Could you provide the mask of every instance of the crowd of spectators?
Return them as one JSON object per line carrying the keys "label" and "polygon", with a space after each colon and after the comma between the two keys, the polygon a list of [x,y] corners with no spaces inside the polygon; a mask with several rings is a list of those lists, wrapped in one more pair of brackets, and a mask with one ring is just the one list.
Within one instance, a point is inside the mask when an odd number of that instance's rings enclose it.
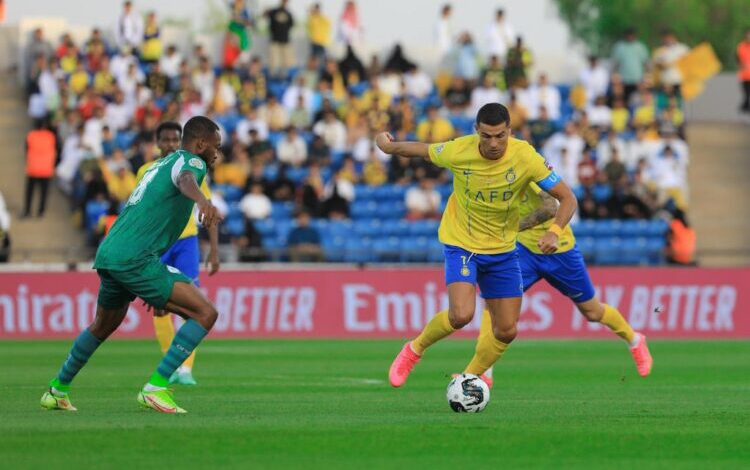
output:
{"label": "crowd of spectators", "polygon": [[[228,213],[238,209],[248,222],[243,230],[223,230],[221,243],[244,251],[264,244],[253,224],[271,217],[278,203],[291,203],[300,227],[288,238],[294,259],[315,260],[324,256],[310,246],[321,245],[309,221],[349,219],[360,187],[404,186],[403,218],[410,221],[439,219],[451,175],[429,164],[383,154],[371,142],[375,133],[388,130],[400,139],[440,142],[471,133],[476,110],[487,102],[500,102],[509,107],[515,136],[532,142],[578,193],[581,219],[649,219],[662,209],[686,210],[689,151],[685,141],[678,61],[689,49],[667,30],[662,45],[651,53],[630,29],[607,58],[591,57],[574,85],[552,84],[503,10],[498,10],[483,33],[452,31],[453,6],[445,5],[438,14],[434,45],[441,58],[438,74],[430,77],[397,43],[382,61],[377,54],[364,61],[357,52],[365,34],[355,1],[349,1],[335,26],[318,4],[313,4],[306,19],[297,18],[284,0],[266,12],[250,12],[242,0],[233,1],[221,58],[214,58],[199,44],[187,53],[162,40],[158,12],[141,13],[130,1],[124,3],[112,38],[96,27],[85,41],[76,42],[66,33],[53,46],[40,28],[35,31],[26,52],[29,114],[39,129],[52,128],[60,154],[54,171],[58,186],[70,197],[71,205],[93,246],[103,236],[106,217],[114,217],[136,185],[135,173],[141,165],[159,157],[154,134],[160,121],[184,122],[192,116],[203,113],[220,123],[225,153],[211,174],[215,202]],[[270,43],[266,60],[253,45],[259,22],[267,22]],[[301,62],[292,43],[294,33],[304,28],[310,49]],[[334,58],[330,47],[337,41],[345,52]]]}

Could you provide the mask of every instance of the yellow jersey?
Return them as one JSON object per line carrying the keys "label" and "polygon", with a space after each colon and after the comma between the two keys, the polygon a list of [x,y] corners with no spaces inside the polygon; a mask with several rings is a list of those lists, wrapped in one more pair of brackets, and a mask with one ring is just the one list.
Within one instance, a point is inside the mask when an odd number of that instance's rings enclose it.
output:
{"label": "yellow jersey", "polygon": [[487,160],[479,152],[479,135],[473,134],[442,143],[429,145],[430,160],[436,165],[450,170],[454,174],[453,189],[442,218],[439,230],[439,239],[443,244],[456,246],[476,254],[498,254],[514,251],[519,225],[519,211],[521,197],[531,182],[544,182],[543,187],[559,181],[542,157],[526,141],[510,138],[505,154],[500,160]]}
{"label": "yellow jersey", "polygon": [[[533,253],[538,254],[545,254],[538,248],[538,243],[544,235],[548,232],[549,228],[554,222],[554,218],[551,218],[546,221],[533,227],[518,233],[517,241],[522,245]],[[542,199],[540,195],[543,190],[536,183],[531,183],[521,197],[521,205],[519,211],[520,218],[522,219],[528,216],[541,207],[543,203]],[[572,250],[575,246],[575,238],[572,230],[570,224],[567,224],[558,238],[558,249],[555,254],[563,253]]]}
{"label": "yellow jersey", "polygon": [[[198,235],[198,229],[195,217],[191,216],[188,221],[186,226],[179,238],[181,240],[190,237]],[[143,165],[138,170],[136,178],[136,184],[139,183],[146,171],[158,160],[154,160]],[[206,176],[201,185],[201,191],[207,199],[211,199],[211,192],[207,182],[208,178]]]}

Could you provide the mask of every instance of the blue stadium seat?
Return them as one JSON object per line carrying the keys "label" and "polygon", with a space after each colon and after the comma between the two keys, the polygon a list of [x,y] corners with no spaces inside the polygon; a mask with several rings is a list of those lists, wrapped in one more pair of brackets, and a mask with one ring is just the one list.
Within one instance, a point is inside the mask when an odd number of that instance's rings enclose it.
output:
{"label": "blue stadium seat", "polygon": [[587,237],[594,236],[596,229],[596,221],[588,219],[581,219],[578,223],[574,225],[573,229],[576,237]]}
{"label": "blue stadium seat", "polygon": [[642,237],[638,237],[636,238],[624,238],[622,241],[620,258],[621,264],[628,265],[649,265],[649,254],[647,248],[647,239]]}
{"label": "blue stadium seat", "polygon": [[345,246],[345,261],[356,263],[365,263],[373,260],[372,245],[373,244],[372,239],[368,238],[350,237],[352,238],[347,239]]}
{"label": "blue stadium seat", "polygon": [[647,236],[652,237],[664,237],[669,229],[669,225],[666,221],[662,220],[653,220],[649,222],[647,233]]}
{"label": "blue stadium seat", "polygon": [[413,236],[437,236],[437,231],[439,226],[439,222],[434,220],[422,220],[420,221],[414,221],[410,223],[410,229],[409,233]]}
{"label": "blue stadium seat", "polygon": [[442,198],[442,200],[447,201],[450,196],[451,195],[453,190],[453,186],[449,184],[439,186],[435,188],[440,194]]}
{"label": "blue stadium seat", "polygon": [[264,220],[260,220],[254,221],[254,227],[260,234],[264,238],[277,238],[278,236],[276,224],[274,220],[270,219],[266,219]]}
{"label": "blue stadium seat", "polygon": [[277,238],[279,242],[285,245],[288,239],[289,234],[294,227],[296,227],[296,221],[289,219],[280,219],[275,221]]}
{"label": "blue stadium seat", "polygon": [[279,173],[279,169],[278,165],[269,165],[264,168],[264,172],[263,176],[267,179],[272,182],[276,181]]}
{"label": "blue stadium seat", "polygon": [[407,212],[404,202],[400,201],[393,201],[389,202],[382,202],[376,206],[380,209],[376,210],[376,214],[383,218],[392,219],[400,219],[405,217]]}
{"label": "blue stadium seat", "polygon": [[345,260],[345,248],[347,239],[342,236],[334,236],[334,237],[322,240],[322,244],[325,255],[327,261],[336,262],[341,262]]}
{"label": "blue stadium seat", "polygon": [[224,196],[225,201],[229,203],[237,202],[241,200],[244,195],[244,191],[241,189],[234,186],[228,185],[222,185],[221,190]]}
{"label": "blue stadium seat", "polygon": [[280,142],[284,139],[285,135],[285,133],[281,132],[270,132],[268,138],[268,140],[272,147],[276,150]]}
{"label": "blue stadium seat", "polygon": [[623,237],[643,237],[648,235],[648,222],[643,220],[627,220],[622,222],[621,233]]}
{"label": "blue stadium seat", "polygon": [[614,265],[621,264],[621,251],[622,239],[615,237],[604,237],[596,240],[595,245],[595,258],[596,264],[605,265]]}
{"label": "blue stadium seat", "polygon": [[426,237],[409,237],[401,239],[401,260],[408,262],[427,262],[429,258],[429,253],[430,249],[429,244],[429,239]]}
{"label": "blue stadium seat", "polygon": [[359,237],[375,238],[380,236],[384,234],[383,226],[382,222],[378,219],[364,219],[355,221],[354,226],[354,233]]}
{"label": "blue stadium seat", "polygon": [[587,263],[593,262],[595,258],[596,239],[592,237],[579,237],[576,241],[576,245]]}
{"label": "blue stadium seat", "polygon": [[293,167],[288,169],[286,174],[288,178],[292,181],[297,185],[299,185],[305,180],[306,180],[309,174],[309,168],[301,168],[303,167],[297,168]]}
{"label": "blue stadium seat", "polygon": [[119,131],[115,138],[115,143],[118,149],[127,150],[131,148],[134,144],[137,137],[137,133],[133,132]]}
{"label": "blue stadium seat", "polygon": [[428,261],[436,263],[444,263],[444,246],[438,240],[434,238],[430,239],[428,238],[429,242],[428,247]]}
{"label": "blue stadium seat", "polygon": [[350,214],[353,219],[366,219],[373,218],[379,216],[379,204],[373,200],[363,201],[354,200],[350,207]]}
{"label": "blue stadium seat", "polygon": [[357,201],[365,201],[374,200],[375,188],[371,186],[361,184],[356,186],[355,187],[355,192]]}
{"label": "blue stadium seat", "polygon": [[580,185],[576,185],[576,186],[572,188],[573,191],[576,197],[580,202],[585,196],[586,191],[584,187]]}
{"label": "blue stadium seat", "polygon": [[611,237],[619,235],[622,224],[622,222],[618,220],[601,220],[596,222],[593,233],[596,237]]}
{"label": "blue stadium seat", "polygon": [[647,245],[649,264],[654,265],[660,265],[665,263],[665,257],[666,239],[659,237],[651,237],[653,238],[648,238]]}
{"label": "blue stadium seat", "polygon": [[374,241],[373,246],[373,251],[377,260],[383,262],[396,262],[400,260],[400,245],[401,247],[400,239],[396,237],[388,237],[386,238],[382,238]]}
{"label": "blue stadium seat", "polygon": [[404,220],[392,219],[387,219],[383,221],[382,228],[382,234],[388,236],[393,236],[400,237],[409,235],[411,226],[410,222]]}
{"label": "blue stadium seat", "polygon": [[608,201],[612,197],[613,191],[610,185],[596,185],[592,190],[592,195],[595,201],[599,203],[603,203]]}
{"label": "blue stadium seat", "polygon": [[288,219],[292,218],[294,210],[294,203],[288,202],[274,202],[272,205],[271,219],[272,218],[276,220],[283,219]]}
{"label": "blue stadium seat", "polygon": [[243,235],[245,231],[245,223],[244,219],[238,219],[229,219],[224,222],[227,231],[230,235],[234,237],[238,237]]}
{"label": "blue stadium seat", "polygon": [[340,220],[338,221],[331,221],[328,228],[329,233],[334,237],[341,237],[346,238],[351,236],[354,230],[354,223],[351,221]]}

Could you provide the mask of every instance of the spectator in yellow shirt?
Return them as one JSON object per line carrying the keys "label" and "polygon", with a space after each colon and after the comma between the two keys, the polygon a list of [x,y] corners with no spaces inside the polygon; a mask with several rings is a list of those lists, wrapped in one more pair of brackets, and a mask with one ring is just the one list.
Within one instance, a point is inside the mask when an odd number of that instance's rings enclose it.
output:
{"label": "spectator in yellow shirt", "polygon": [[320,3],[315,3],[311,9],[308,21],[308,34],[311,46],[311,56],[318,58],[320,64],[325,64],[326,56],[327,49],[330,45],[332,40],[332,25],[330,19],[323,14],[321,8]]}
{"label": "spectator in yellow shirt", "polygon": [[85,69],[83,63],[78,63],[75,72],[71,74],[69,80],[69,84],[72,91],[79,97],[88,87],[90,78],[87,71]]}
{"label": "spectator in yellow shirt", "polygon": [[455,130],[449,121],[439,116],[437,107],[429,107],[427,115],[427,120],[423,121],[417,128],[417,138],[420,142],[431,143],[444,142],[452,139],[455,135]]}
{"label": "spectator in yellow shirt", "polygon": [[616,98],[613,105],[612,116],[612,124],[611,126],[613,131],[617,133],[621,133],[627,130],[628,125],[630,118],[630,113],[627,107],[626,107],[622,98]]}
{"label": "spectator in yellow shirt", "polygon": [[649,92],[644,93],[642,98],[643,102],[642,105],[637,108],[635,112],[633,122],[635,126],[639,127],[644,126],[648,126],[655,122],[656,118],[656,110],[653,95]]}
{"label": "spectator in yellow shirt", "polygon": [[387,182],[388,178],[387,170],[381,160],[379,159],[377,154],[373,151],[370,155],[369,159],[363,170],[363,175],[364,183],[369,186],[382,186]]}

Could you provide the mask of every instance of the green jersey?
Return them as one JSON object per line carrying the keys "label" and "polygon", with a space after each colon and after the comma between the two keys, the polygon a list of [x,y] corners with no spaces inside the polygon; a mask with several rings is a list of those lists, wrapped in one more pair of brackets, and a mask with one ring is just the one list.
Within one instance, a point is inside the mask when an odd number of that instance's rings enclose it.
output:
{"label": "green jersey", "polygon": [[178,178],[181,173],[187,171],[194,174],[199,187],[206,176],[207,165],[200,157],[183,150],[178,151],[159,160],[147,171],[127,202],[125,208],[97,251],[94,268],[119,270],[132,268],[156,257],[161,257],[179,238],[193,212],[194,202],[182,194],[178,187]]}

